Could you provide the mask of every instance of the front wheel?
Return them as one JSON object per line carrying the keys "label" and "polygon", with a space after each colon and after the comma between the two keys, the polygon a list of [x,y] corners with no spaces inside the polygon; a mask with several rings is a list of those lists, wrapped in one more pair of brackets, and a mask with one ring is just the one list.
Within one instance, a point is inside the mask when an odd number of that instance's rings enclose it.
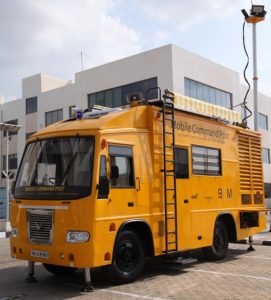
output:
{"label": "front wheel", "polygon": [[131,282],[138,278],[143,269],[145,264],[145,260],[144,251],[141,240],[135,232],[127,230],[125,230],[118,235],[115,246],[113,259],[112,264],[109,268],[109,273],[110,279],[113,283],[118,284],[122,284]]}
{"label": "front wheel", "polygon": [[206,259],[211,260],[220,260],[224,258],[227,254],[229,241],[227,229],[224,222],[220,220],[217,220],[215,224],[213,239],[213,245],[209,247],[203,248],[203,253]]}

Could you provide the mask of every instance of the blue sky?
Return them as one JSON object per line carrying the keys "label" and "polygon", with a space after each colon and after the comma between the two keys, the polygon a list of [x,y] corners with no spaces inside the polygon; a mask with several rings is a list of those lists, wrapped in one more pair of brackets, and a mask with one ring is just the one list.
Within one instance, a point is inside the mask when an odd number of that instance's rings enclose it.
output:
{"label": "blue sky", "polygon": [[[172,43],[218,63],[242,73],[246,60],[242,44],[242,25],[244,19],[240,11],[244,8],[249,11],[251,4],[251,0],[232,1],[228,0],[101,0],[11,0],[1,0],[0,5],[0,97],[11,100],[21,97],[21,79],[38,73],[42,73],[69,80],[74,80],[74,73],[81,70],[80,52],[83,52],[84,69],[89,68],[157,47]],[[259,91],[271,96],[270,86],[271,76],[271,43],[270,39],[271,25],[271,1],[267,0],[253,1],[253,4],[263,4],[268,12],[265,21],[257,24],[258,63]],[[246,32],[247,47],[251,58],[251,62],[248,72],[249,80],[252,76],[252,58],[251,41],[252,29],[251,25],[246,25]]]}

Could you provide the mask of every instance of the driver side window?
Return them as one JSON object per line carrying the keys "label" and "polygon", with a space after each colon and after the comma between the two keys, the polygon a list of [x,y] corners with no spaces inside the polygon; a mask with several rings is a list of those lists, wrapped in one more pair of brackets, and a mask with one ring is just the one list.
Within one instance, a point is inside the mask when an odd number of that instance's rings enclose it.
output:
{"label": "driver side window", "polygon": [[109,146],[110,165],[111,169],[111,187],[114,188],[130,188],[135,186],[134,179],[133,155],[133,151],[132,147],[116,146]]}

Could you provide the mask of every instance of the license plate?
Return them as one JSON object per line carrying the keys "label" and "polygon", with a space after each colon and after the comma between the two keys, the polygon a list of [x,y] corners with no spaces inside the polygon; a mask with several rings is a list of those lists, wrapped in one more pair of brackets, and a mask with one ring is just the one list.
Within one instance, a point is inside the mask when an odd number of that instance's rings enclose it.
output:
{"label": "license plate", "polygon": [[31,256],[33,257],[44,258],[48,259],[49,257],[48,252],[46,251],[41,251],[31,250]]}

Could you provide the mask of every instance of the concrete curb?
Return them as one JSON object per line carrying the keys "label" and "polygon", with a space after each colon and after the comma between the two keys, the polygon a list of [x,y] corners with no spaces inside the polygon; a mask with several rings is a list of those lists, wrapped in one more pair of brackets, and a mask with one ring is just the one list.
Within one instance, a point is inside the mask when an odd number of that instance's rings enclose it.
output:
{"label": "concrete curb", "polygon": [[[252,245],[258,245],[271,246],[271,241],[269,240],[270,241],[258,240],[254,240],[252,243]],[[236,244],[249,244],[248,240],[246,239],[238,241],[237,240]]]}

